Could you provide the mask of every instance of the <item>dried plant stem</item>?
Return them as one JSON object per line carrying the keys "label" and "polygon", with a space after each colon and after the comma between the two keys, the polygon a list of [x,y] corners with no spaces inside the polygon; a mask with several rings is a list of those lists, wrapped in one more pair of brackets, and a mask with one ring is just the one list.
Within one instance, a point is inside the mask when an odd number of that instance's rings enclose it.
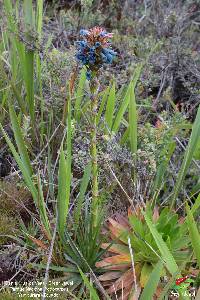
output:
{"label": "dried plant stem", "polygon": [[134,287],[136,294],[138,290],[136,278],[135,266],[134,261],[133,251],[131,245],[130,237],[128,237],[129,252],[130,252],[132,267],[134,282]]}
{"label": "dried plant stem", "polygon": [[54,230],[52,239],[49,251],[47,263],[46,267],[45,276],[43,283],[42,296],[41,294],[42,300],[45,300],[46,298],[46,293],[48,285],[49,277],[49,272],[50,266],[52,259],[54,245],[56,238],[57,227],[57,223],[58,217],[56,217],[56,222]]}

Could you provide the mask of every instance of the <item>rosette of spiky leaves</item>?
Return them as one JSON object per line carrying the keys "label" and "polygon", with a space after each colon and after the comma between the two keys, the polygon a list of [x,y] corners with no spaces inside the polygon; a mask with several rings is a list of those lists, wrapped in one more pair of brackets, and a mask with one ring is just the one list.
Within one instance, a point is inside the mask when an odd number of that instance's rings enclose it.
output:
{"label": "rosette of spiky leaves", "polygon": [[[80,269],[86,276],[92,272],[93,272],[98,276],[100,273],[100,268],[96,267],[96,263],[100,260],[105,251],[105,250],[101,248],[101,245],[105,239],[101,232],[102,216],[98,220],[98,222],[94,228],[92,221],[92,215],[90,211],[86,211],[84,215],[79,216],[78,225],[77,223],[71,224],[67,227],[64,233],[64,239],[62,243],[61,242],[58,235],[55,240],[50,267],[50,271],[56,271],[59,275],[59,280],[61,283],[68,282],[73,282],[73,284],[70,288],[70,292],[76,291],[78,299],[83,299],[83,294],[88,293],[85,289],[83,279],[80,273]],[[38,227],[28,228],[22,223],[21,227],[23,231],[23,239],[18,239],[23,246],[29,249],[34,250],[39,254],[40,262],[29,264],[29,267],[37,270],[46,270],[46,266],[48,255],[48,253],[51,241],[42,227]],[[76,216],[75,218],[77,222]]]}
{"label": "rosette of spiky leaves", "polygon": [[[101,245],[104,240],[101,230],[102,218],[99,218],[97,223],[95,227],[93,225],[91,212],[87,212],[85,217],[81,217],[78,226],[75,231],[71,230],[70,232],[66,231],[64,240],[65,244],[64,247],[63,252],[65,259],[65,263],[67,270],[65,275],[67,280],[74,282],[73,288],[78,290],[78,297],[80,300],[84,291],[84,283],[82,278],[80,274],[80,270],[85,274],[89,274],[93,272],[98,275],[101,270],[96,267],[96,263],[100,260],[102,255],[105,253],[105,250],[101,248]],[[74,224],[76,228],[77,224]]]}
{"label": "rosette of spiky leaves", "polygon": [[[130,246],[127,239],[130,238],[130,242],[134,255],[134,264],[137,281],[140,285],[142,289],[147,282],[150,275],[159,259],[160,252],[156,243],[146,223],[141,209],[138,207],[134,213],[129,209],[128,219],[120,215],[116,215],[115,219],[109,217],[108,224],[108,230],[110,234],[111,242],[102,244],[102,248],[104,249],[108,248],[110,255],[108,255],[101,261],[96,263],[96,266],[103,269],[106,272],[98,278],[108,290],[106,291],[111,295],[116,292],[122,292],[123,287],[123,299],[127,300],[134,285],[134,280],[131,256],[130,250]],[[178,219],[178,215],[172,212],[167,208],[162,209],[160,214],[156,207],[153,212],[149,207],[145,209],[152,220],[174,258],[177,264],[181,265],[188,260],[189,248],[189,239],[186,226]],[[165,269],[163,269],[163,275],[166,273]]]}
{"label": "rosette of spiky leaves", "polygon": [[95,27],[88,30],[81,30],[79,35],[83,38],[76,43],[78,51],[76,55],[77,60],[81,62],[82,64],[86,66],[87,70],[87,79],[89,80],[97,75],[98,72],[104,63],[108,64],[112,64],[113,59],[116,55],[116,52],[112,50],[111,45],[109,41],[112,37],[112,33],[107,33],[103,28],[99,27]]}

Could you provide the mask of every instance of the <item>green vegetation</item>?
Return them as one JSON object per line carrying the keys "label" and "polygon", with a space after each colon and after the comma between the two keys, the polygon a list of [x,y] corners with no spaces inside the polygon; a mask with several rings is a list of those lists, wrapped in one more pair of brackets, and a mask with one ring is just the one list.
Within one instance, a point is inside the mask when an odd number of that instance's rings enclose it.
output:
{"label": "green vegetation", "polygon": [[[70,1],[64,7],[59,1],[27,0],[20,1],[4,0],[0,7],[0,146],[0,263],[1,299],[21,299],[18,293],[5,286],[5,281],[13,280],[21,286],[26,282],[30,284],[36,280],[43,282],[39,293],[42,300],[48,299],[49,285],[65,285],[68,289],[52,299],[138,299],[145,300],[170,298],[177,291],[180,299],[190,299],[191,294],[195,295],[197,300],[200,292],[200,229],[199,222],[200,200],[200,138],[199,73],[200,61],[198,56],[199,30],[196,14],[199,6],[198,1],[181,1],[183,13],[174,1],[148,1],[131,5],[128,0],[122,9],[121,1]],[[27,294],[23,299],[32,299]]]}

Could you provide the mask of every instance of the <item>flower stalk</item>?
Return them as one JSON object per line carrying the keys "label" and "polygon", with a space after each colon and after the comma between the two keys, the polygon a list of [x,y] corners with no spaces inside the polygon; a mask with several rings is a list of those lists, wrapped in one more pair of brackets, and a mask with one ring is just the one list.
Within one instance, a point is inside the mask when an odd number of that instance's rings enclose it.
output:
{"label": "flower stalk", "polygon": [[91,104],[90,108],[91,114],[91,134],[90,132],[91,137],[90,138],[91,142],[90,147],[90,151],[92,166],[92,208],[94,224],[96,226],[98,222],[99,199],[98,176],[98,161],[97,140],[97,117],[98,97],[99,83],[97,79],[93,79],[90,83],[91,97]]}
{"label": "flower stalk", "polygon": [[95,27],[89,30],[81,30],[80,32],[81,40],[77,42],[77,50],[76,57],[79,62],[87,68],[86,76],[89,82],[91,95],[91,99],[90,110],[91,118],[90,147],[90,151],[92,166],[92,201],[93,223],[96,228],[98,222],[99,210],[100,206],[99,201],[98,174],[98,166],[97,139],[97,119],[98,99],[99,85],[98,77],[103,64],[111,64],[116,54],[111,48],[111,45],[109,41],[112,37],[112,33],[107,33],[103,28],[99,27]]}

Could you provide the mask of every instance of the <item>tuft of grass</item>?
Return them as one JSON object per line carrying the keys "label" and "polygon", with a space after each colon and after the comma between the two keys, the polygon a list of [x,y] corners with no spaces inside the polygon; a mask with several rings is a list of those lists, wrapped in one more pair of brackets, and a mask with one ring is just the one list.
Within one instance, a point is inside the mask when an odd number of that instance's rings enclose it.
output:
{"label": "tuft of grass", "polygon": [[[17,163],[19,168],[22,173],[24,181],[29,190],[30,191],[36,207],[39,210],[41,222],[49,234],[50,236],[50,227],[49,223],[46,209],[46,205],[44,202],[44,198],[42,194],[41,183],[39,178],[38,182],[38,186],[37,187],[30,173],[30,171],[29,167],[31,164],[28,156],[27,154],[24,160],[24,156],[26,152],[24,152],[26,148],[25,144],[22,138],[22,134],[18,124],[17,120],[15,120],[14,125],[14,130],[16,137],[16,139],[19,143],[19,141],[23,143],[23,145],[19,145],[19,152],[17,152],[12,142],[7,134],[3,128],[3,127],[0,123],[0,128],[7,143]],[[15,114],[12,115],[15,116]]]}

